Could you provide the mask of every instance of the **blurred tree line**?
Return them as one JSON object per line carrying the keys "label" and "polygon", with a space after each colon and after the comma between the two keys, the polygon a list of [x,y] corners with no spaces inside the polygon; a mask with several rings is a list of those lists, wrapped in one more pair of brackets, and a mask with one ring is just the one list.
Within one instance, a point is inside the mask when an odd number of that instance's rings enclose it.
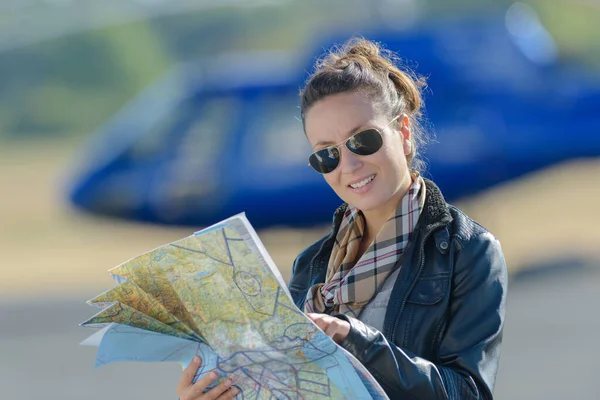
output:
{"label": "blurred tree line", "polygon": [[[23,138],[39,136],[69,136],[86,134],[92,131],[134,95],[157,78],[178,61],[206,56],[224,51],[262,49],[299,49],[306,45],[320,30],[343,28],[359,30],[379,17],[372,6],[373,2],[339,0],[324,2],[317,0],[289,1],[283,6],[266,6],[253,8],[225,7],[129,23],[92,30],[0,53],[0,138]],[[565,0],[529,0],[555,38],[563,55],[581,59],[593,68],[600,68],[600,6]],[[466,0],[428,0],[419,17],[436,18],[452,13],[469,12],[486,9],[499,2]],[[391,0],[382,0],[374,3],[384,3]],[[503,0],[504,7],[511,3]]]}

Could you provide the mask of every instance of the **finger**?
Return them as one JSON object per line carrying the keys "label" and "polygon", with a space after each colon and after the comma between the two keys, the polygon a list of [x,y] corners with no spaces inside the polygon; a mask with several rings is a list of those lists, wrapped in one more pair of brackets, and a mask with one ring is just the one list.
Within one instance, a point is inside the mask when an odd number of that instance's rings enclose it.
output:
{"label": "finger", "polygon": [[209,400],[213,400],[218,398],[221,399],[221,395],[228,391],[232,385],[234,381],[230,378],[229,378],[224,381],[218,385],[207,392],[205,394],[203,398],[203,399]]}
{"label": "finger", "polygon": [[325,333],[338,343],[341,343],[347,336],[349,332],[350,328],[349,324],[345,321],[335,318],[329,325]]}
{"label": "finger", "polygon": [[310,313],[306,315],[318,326],[318,327],[324,331],[325,331],[328,325],[328,323],[324,317],[327,315],[322,314]]}
{"label": "finger", "polygon": [[218,378],[218,374],[214,371],[211,371],[201,378],[189,389],[189,393],[191,393],[193,398],[203,393],[206,389],[208,387]]}
{"label": "finger", "polygon": [[306,316],[310,319],[314,321],[318,320],[322,320],[323,317],[327,315],[323,314],[317,313],[307,313]]}
{"label": "finger", "polygon": [[313,320],[320,314],[314,313],[308,313],[304,314],[310,319]]}
{"label": "finger", "polygon": [[184,371],[181,378],[178,383],[177,388],[177,392],[180,393],[191,386],[193,382],[194,377],[199,367],[200,367],[201,361],[200,357],[196,355],[189,364]]}
{"label": "finger", "polygon": [[330,337],[337,343],[340,344],[346,336],[342,331],[341,327],[337,325],[331,324],[325,333]]}
{"label": "finger", "polygon": [[332,323],[323,331],[327,334],[326,335],[332,338],[336,335],[338,331],[338,327],[337,324],[333,323]]}
{"label": "finger", "polygon": [[239,389],[235,387],[232,387],[221,395],[218,399],[219,400],[228,400],[232,399],[239,393]]}

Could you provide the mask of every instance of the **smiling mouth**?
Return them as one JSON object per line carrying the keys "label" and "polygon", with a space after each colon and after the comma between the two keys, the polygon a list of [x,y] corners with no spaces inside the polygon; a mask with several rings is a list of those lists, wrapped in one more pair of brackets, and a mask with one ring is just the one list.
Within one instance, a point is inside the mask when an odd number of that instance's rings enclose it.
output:
{"label": "smiling mouth", "polygon": [[362,187],[366,185],[372,181],[375,177],[376,175],[374,174],[370,176],[359,182],[353,184],[347,185],[354,189],[357,189]]}

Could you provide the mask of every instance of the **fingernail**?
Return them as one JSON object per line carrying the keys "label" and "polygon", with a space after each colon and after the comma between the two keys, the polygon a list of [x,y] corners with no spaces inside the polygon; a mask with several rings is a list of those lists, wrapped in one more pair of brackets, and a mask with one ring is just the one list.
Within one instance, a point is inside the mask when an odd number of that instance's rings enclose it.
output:
{"label": "fingernail", "polygon": [[239,393],[239,389],[238,388],[235,388],[231,389],[233,393],[234,394],[235,394]]}
{"label": "fingernail", "polygon": [[225,381],[225,385],[227,386],[231,386],[233,383],[233,379],[229,378]]}
{"label": "fingernail", "polygon": [[209,373],[210,377],[210,378],[215,379],[219,376],[218,375],[215,371],[212,371]]}
{"label": "fingernail", "polygon": [[199,356],[196,355],[193,360],[194,363],[198,364],[200,363],[200,359]]}

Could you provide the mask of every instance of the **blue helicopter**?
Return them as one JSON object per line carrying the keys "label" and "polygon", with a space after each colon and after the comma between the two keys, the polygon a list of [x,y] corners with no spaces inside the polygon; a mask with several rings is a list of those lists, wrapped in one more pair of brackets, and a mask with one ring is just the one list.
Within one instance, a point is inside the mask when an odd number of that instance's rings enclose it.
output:
{"label": "blue helicopter", "polygon": [[[130,102],[92,137],[81,153],[74,177],[70,177],[69,200],[77,207],[99,214],[166,224],[206,226],[244,210],[256,229],[277,225],[300,227],[326,223],[341,201],[306,162],[311,149],[301,130],[298,94],[311,58],[299,53],[248,53],[221,56],[210,60],[180,65]],[[389,49],[412,61],[417,73],[428,77],[427,117],[437,141],[426,149],[427,176],[433,178],[450,201],[566,159],[600,156],[600,84],[571,65],[563,64],[557,57],[553,39],[535,18],[515,12],[499,15],[449,19],[403,32],[392,31],[364,33],[364,37],[381,42]],[[315,48],[322,49],[344,41],[344,37],[326,39]]]}

